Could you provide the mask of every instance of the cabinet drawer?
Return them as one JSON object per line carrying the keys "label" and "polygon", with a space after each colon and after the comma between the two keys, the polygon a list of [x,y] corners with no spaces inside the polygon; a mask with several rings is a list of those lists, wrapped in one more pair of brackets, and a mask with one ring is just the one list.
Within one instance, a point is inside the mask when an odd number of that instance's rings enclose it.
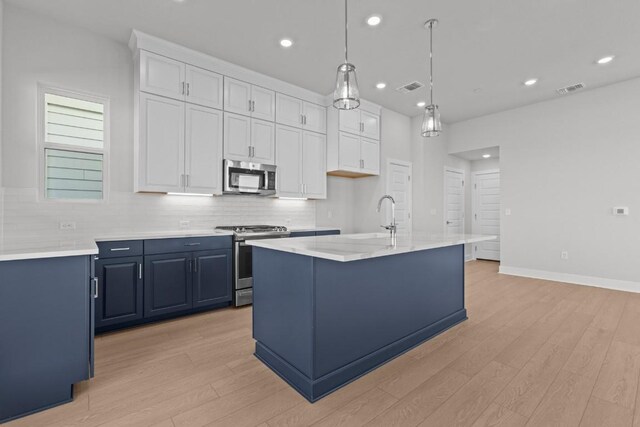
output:
{"label": "cabinet drawer", "polygon": [[98,242],[99,253],[98,257],[101,259],[104,258],[108,258],[132,256],[138,256],[143,254],[143,240],[130,240],[128,241],[118,241]]}
{"label": "cabinet drawer", "polygon": [[232,236],[220,236],[218,237],[205,237],[183,238],[156,239],[144,240],[145,255],[192,251],[210,250],[232,248]]}

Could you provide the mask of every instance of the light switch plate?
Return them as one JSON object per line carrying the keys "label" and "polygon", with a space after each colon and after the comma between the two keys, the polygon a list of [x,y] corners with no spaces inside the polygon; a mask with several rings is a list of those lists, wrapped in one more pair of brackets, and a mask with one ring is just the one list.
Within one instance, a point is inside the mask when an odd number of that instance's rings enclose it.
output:
{"label": "light switch plate", "polygon": [[512,209],[508,208],[506,209],[505,210],[505,216],[510,216],[511,214],[511,210]]}
{"label": "light switch plate", "polygon": [[625,216],[629,215],[629,211],[628,207],[614,207],[612,210],[614,215],[619,216]]}

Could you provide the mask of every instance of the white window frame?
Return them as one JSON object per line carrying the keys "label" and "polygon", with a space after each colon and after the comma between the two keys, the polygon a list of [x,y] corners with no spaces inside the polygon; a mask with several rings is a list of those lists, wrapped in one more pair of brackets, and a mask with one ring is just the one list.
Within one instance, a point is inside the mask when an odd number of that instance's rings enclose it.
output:
{"label": "white window frame", "polygon": [[[38,195],[39,201],[54,203],[104,203],[108,201],[109,192],[110,140],[110,99],[106,96],[73,90],[63,89],[49,84],[38,83],[37,99],[38,153],[39,162],[38,173],[39,190]],[[99,103],[104,106],[103,117],[103,148],[99,149],[56,143],[46,143],[46,127],[45,94],[50,94],[72,98],[90,102]],[[102,199],[80,199],[48,198],[46,192],[46,149],[53,149],[102,155]]]}

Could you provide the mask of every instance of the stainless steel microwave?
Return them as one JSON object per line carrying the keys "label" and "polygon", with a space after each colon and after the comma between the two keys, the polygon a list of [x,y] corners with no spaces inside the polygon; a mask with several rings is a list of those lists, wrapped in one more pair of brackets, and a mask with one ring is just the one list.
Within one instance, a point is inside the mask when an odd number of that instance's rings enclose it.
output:
{"label": "stainless steel microwave", "polygon": [[223,194],[233,194],[260,195],[264,196],[275,195],[276,191],[276,165],[271,165],[231,160],[225,159],[223,167],[224,173],[223,177],[224,181]]}

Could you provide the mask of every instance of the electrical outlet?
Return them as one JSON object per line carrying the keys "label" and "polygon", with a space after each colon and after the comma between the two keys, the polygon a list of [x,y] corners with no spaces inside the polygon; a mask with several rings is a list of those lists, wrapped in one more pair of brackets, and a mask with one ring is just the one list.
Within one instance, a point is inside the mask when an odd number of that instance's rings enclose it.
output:
{"label": "electrical outlet", "polygon": [[59,226],[61,230],[72,230],[76,229],[76,223],[72,221],[63,221],[59,223]]}
{"label": "electrical outlet", "polygon": [[561,259],[566,260],[570,259],[569,258],[569,255],[567,251],[562,251],[561,254]]}
{"label": "electrical outlet", "polygon": [[510,216],[511,214],[511,210],[510,208],[506,208],[505,211],[505,216]]}
{"label": "electrical outlet", "polygon": [[330,209],[327,213],[327,215],[328,219],[332,219],[333,218],[333,214],[331,210]]}
{"label": "electrical outlet", "polygon": [[179,225],[181,229],[185,229],[189,228],[190,224],[190,221],[186,220],[181,220],[179,223]]}

